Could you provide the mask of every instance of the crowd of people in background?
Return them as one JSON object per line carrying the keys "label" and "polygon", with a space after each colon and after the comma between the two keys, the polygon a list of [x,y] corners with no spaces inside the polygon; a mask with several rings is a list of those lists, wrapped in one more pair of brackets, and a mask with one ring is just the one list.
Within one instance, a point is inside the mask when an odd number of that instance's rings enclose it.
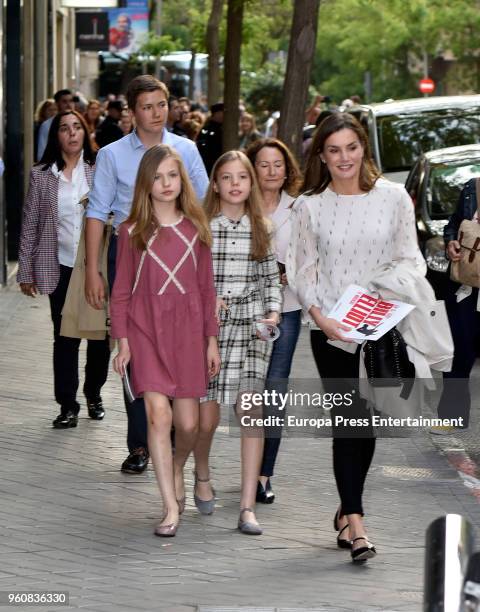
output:
{"label": "crowd of people in background", "polygon": [[[110,94],[103,100],[87,99],[82,93],[64,89],[55,93],[54,97],[42,101],[37,107],[34,118],[34,140],[35,160],[40,162],[46,145],[46,139],[51,122],[56,113],[68,109],[75,110],[81,114],[87,125],[94,149],[97,150],[121,138],[135,129],[134,115],[129,111],[125,96]],[[196,142],[201,156],[209,176],[214,163],[222,153],[224,106],[222,102],[218,102],[208,107],[203,99],[198,103],[187,98],[170,95],[168,102],[169,107],[167,128],[170,132]],[[239,109],[238,148],[244,151],[259,138],[277,135],[279,113],[266,111],[257,116],[250,110],[244,102],[240,101]],[[314,130],[325,117],[337,110],[344,110],[361,102],[359,95],[353,95],[337,105],[327,96],[316,95],[306,110],[301,164],[303,166],[308,156]]]}

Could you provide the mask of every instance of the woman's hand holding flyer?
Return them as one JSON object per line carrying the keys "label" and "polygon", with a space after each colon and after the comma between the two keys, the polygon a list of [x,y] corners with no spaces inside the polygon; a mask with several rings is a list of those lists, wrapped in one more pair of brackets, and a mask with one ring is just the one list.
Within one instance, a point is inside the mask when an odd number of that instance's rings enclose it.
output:
{"label": "woman's hand holding flyer", "polygon": [[414,309],[412,305],[395,300],[385,300],[369,294],[367,290],[357,285],[349,285],[328,315],[328,319],[334,319],[345,326],[349,326],[351,330],[342,332],[344,337],[360,344],[366,340],[377,340],[395,326]]}

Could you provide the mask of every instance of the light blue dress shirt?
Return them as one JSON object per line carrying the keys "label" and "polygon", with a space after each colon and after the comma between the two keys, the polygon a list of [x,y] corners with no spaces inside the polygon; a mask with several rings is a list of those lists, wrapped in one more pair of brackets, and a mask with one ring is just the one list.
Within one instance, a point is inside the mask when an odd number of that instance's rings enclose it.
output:
{"label": "light blue dress shirt", "polygon": [[[86,218],[94,218],[106,222],[110,212],[114,213],[113,223],[115,228],[126,219],[130,213],[136,176],[140,162],[147,149],[143,144],[134,130],[133,132],[99,150],[96,161],[96,167],[92,189],[89,195],[89,202],[86,213]],[[197,196],[201,201],[204,197],[208,186],[208,179],[204,165],[195,143],[190,140],[171,133],[164,129],[162,143],[171,147],[180,155]]]}
{"label": "light blue dress shirt", "polygon": [[44,154],[48,140],[49,131],[54,117],[52,116],[41,123],[39,130],[38,136],[37,153],[37,159],[40,160]]}

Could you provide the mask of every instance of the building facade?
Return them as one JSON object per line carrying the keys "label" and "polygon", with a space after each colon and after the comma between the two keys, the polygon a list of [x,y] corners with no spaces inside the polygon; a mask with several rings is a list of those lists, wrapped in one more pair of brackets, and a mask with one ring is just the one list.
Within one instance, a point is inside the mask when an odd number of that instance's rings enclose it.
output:
{"label": "building facade", "polygon": [[34,116],[37,105],[61,88],[76,88],[77,78],[75,43],[75,10],[62,6],[62,0],[3,0],[0,16],[0,50],[4,60],[0,65],[0,106],[2,110],[2,120],[0,124],[0,154],[5,164],[5,172],[0,187],[0,285],[7,282],[7,261],[17,258],[23,199],[28,184],[29,172],[34,160]]}

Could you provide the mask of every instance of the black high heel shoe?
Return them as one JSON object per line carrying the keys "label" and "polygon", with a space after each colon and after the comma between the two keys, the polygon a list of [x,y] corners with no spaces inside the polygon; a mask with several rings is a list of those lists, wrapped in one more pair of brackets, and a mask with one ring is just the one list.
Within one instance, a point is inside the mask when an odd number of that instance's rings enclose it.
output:
{"label": "black high heel shoe", "polygon": [[352,540],[352,543],[358,540],[364,540],[367,546],[360,547],[356,549],[351,549],[351,554],[352,562],[364,562],[371,558],[375,557],[377,553],[375,548],[373,544],[369,542],[366,536],[360,536]]}
{"label": "black high heel shoe", "polygon": [[349,526],[348,522],[341,530],[338,525],[339,511],[337,510],[334,516],[333,522],[334,530],[339,532],[337,539],[337,547],[344,549],[352,549],[352,541],[340,538],[341,535]]}
{"label": "black high heel shoe", "polygon": [[337,512],[336,510],[333,521],[334,530],[337,531],[339,531],[338,521],[339,515],[339,511],[337,508]]}
{"label": "black high heel shoe", "polygon": [[259,480],[257,486],[256,498],[256,502],[266,504],[272,504],[275,499],[275,495],[271,489],[270,480],[268,479],[264,488],[262,484]]}
{"label": "black high heel shoe", "polygon": [[341,538],[340,537],[343,532],[348,528],[349,528],[349,524],[347,523],[342,529],[341,528],[337,537],[337,545],[339,548],[346,549],[351,549],[352,547],[352,541]]}

